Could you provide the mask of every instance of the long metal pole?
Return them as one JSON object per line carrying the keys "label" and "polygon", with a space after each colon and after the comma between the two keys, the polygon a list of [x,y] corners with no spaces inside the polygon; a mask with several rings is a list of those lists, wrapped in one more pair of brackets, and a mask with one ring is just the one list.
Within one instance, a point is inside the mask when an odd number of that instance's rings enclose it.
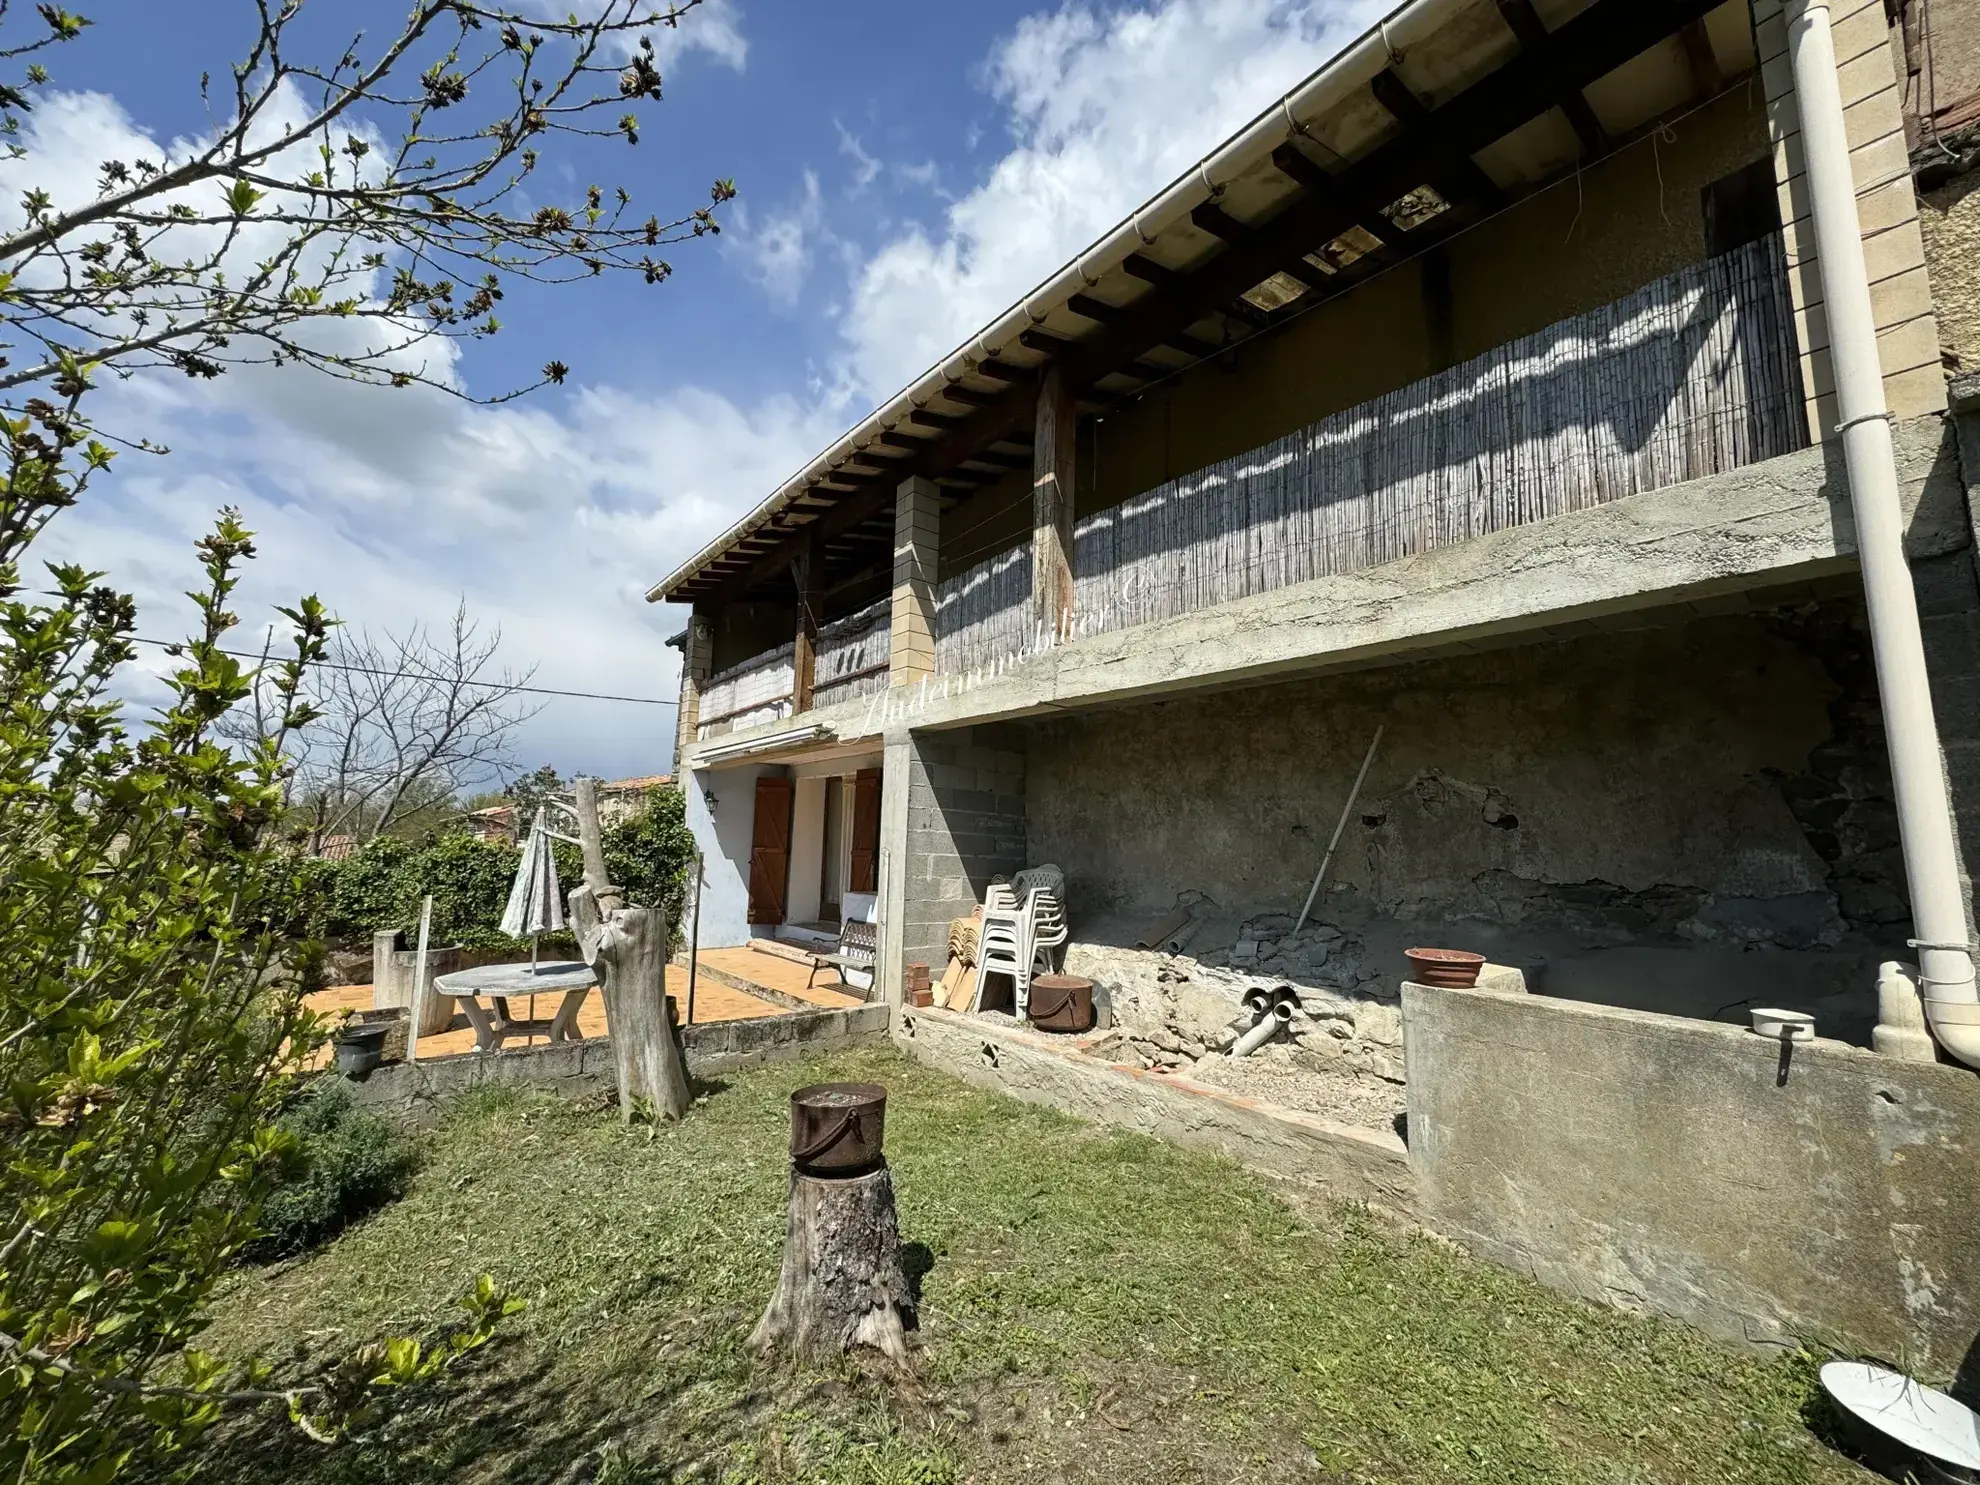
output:
{"label": "long metal pole", "polygon": [[693,1018],[697,967],[699,908],[704,876],[704,858],[701,852],[697,850],[692,918],[686,1016],[685,1025],[693,1025]]}
{"label": "long metal pole", "polygon": [[1359,793],[1385,730],[1385,723],[1378,726],[1347,799],[1336,827],[1299,917],[1294,933],[1301,931],[1310,913],[1319,889],[1333,858],[1347,822],[1354,808]]}

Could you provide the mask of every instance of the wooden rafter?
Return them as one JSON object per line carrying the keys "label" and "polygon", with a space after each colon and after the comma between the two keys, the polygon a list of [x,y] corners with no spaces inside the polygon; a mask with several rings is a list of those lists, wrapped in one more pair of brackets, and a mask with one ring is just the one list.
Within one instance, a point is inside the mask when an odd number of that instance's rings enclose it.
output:
{"label": "wooden rafter", "polygon": [[[1139,253],[1121,266],[1151,288],[1125,307],[1128,316],[1076,341],[1032,329],[1019,335],[1020,344],[1061,364],[1072,387],[1084,389],[1111,375],[1148,375],[1158,363],[1135,364],[1160,345],[1202,360],[1227,348],[1192,334],[1192,327],[1221,312],[1257,286],[1356,226],[1415,246],[1452,235],[1475,213],[1461,209],[1466,192],[1449,181],[1459,171],[1501,195],[1473,158],[1478,152],[1583,90],[1655,43],[1700,20],[1722,0],[1595,0],[1552,31],[1543,31],[1498,69],[1435,107],[1425,106],[1404,88],[1379,84],[1400,124],[1392,138],[1313,185],[1280,211],[1191,270],[1172,270]],[[913,474],[942,480],[989,443],[1030,428],[1038,371],[1002,364],[985,378],[1008,381],[1004,392],[960,419],[918,411],[909,422],[936,432],[886,473],[887,484],[862,487],[818,519],[838,523],[845,508],[872,502],[869,518],[891,505],[894,482]],[[790,533],[731,578],[718,575],[730,562],[717,562],[682,586],[678,596],[702,598],[745,589],[790,563],[798,533]],[[1439,189],[1454,207],[1405,234],[1382,210],[1421,185],[1440,182]],[[1341,268],[1311,293],[1322,299],[1346,292],[1391,260],[1378,251]]]}
{"label": "wooden rafter", "polygon": [[[1586,156],[1594,157],[1606,154],[1612,146],[1608,135],[1581,90],[1573,90],[1562,95],[1559,107],[1578,137]],[[1496,0],[1499,11],[1523,49],[1542,45],[1548,32],[1530,0]]]}
{"label": "wooden rafter", "polygon": [[1375,74],[1368,86],[1378,102],[1394,117],[1404,133],[1415,137],[1433,165],[1430,180],[1448,200],[1475,199],[1495,205],[1504,194],[1468,151],[1457,146],[1432,125],[1430,111],[1415,95],[1391,67]]}

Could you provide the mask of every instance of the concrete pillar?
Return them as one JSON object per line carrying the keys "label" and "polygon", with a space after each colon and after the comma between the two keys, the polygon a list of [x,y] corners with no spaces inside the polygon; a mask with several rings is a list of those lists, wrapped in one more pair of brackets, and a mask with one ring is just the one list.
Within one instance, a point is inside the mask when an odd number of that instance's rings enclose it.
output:
{"label": "concrete pillar", "polygon": [[1811,437],[1818,443],[1833,439],[1840,419],[1829,352],[1830,336],[1813,221],[1804,133],[1789,54],[1789,26],[1813,3],[1829,11],[1838,54],[1845,60],[1837,72],[1864,254],[1870,270],[1872,303],[1887,405],[1900,420],[1941,411],[1947,406],[1939,337],[1906,151],[1902,112],[1903,88],[1894,68],[1886,8],[1879,0],[1754,0],[1751,9],[1774,156],[1774,166]]}
{"label": "concrete pillar", "polygon": [[696,740],[702,691],[711,672],[713,649],[713,626],[711,618],[696,609],[690,615],[683,642],[682,672],[677,719],[677,733],[672,772],[677,781],[685,777],[681,759]]}
{"label": "concrete pillar", "polygon": [[935,604],[940,512],[937,485],[919,476],[901,482],[897,494],[891,623],[890,682],[898,687],[935,673]]}
{"label": "concrete pillar", "polygon": [[1048,369],[1041,383],[1036,408],[1034,451],[1034,483],[1033,588],[1036,617],[1051,631],[1063,634],[1074,608],[1073,540],[1076,404],[1061,367],[1055,364]]}
{"label": "concrete pillar", "polygon": [[872,999],[898,1006],[902,999],[904,930],[907,913],[907,842],[910,792],[916,751],[910,735],[903,732],[886,737],[882,766],[877,918],[878,927],[877,958]]}
{"label": "concrete pillar", "polygon": [[797,617],[794,639],[794,670],[793,711],[800,714],[812,708],[814,694],[817,638],[825,602],[824,549],[814,530],[793,563],[792,572],[796,588]]}

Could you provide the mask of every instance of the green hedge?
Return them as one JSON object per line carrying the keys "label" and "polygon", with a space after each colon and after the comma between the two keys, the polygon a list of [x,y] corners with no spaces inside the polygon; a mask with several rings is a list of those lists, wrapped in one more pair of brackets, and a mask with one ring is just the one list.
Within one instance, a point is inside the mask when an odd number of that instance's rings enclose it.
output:
{"label": "green hedge", "polygon": [[402,1195],[417,1163],[417,1148],[398,1126],[377,1114],[356,1110],[347,1086],[332,1073],[314,1078],[294,1103],[277,1118],[276,1125],[295,1140],[277,1186],[264,1203],[258,1220],[262,1235],[245,1253],[250,1259],[265,1260],[301,1252],[328,1239],[350,1223]]}
{"label": "green hedge", "polygon": [[[365,940],[376,931],[391,929],[416,932],[422,896],[433,894],[432,942],[501,950],[515,945],[497,930],[520,859],[520,848],[453,831],[417,842],[380,836],[340,861],[309,860],[300,866],[296,931],[301,936],[348,942]],[[671,925],[678,925],[694,853],[693,837],[685,825],[683,796],[671,789],[656,789],[640,812],[605,829],[602,840],[609,874],[637,906],[665,906]],[[576,847],[555,843],[558,875],[566,893],[583,879]]]}

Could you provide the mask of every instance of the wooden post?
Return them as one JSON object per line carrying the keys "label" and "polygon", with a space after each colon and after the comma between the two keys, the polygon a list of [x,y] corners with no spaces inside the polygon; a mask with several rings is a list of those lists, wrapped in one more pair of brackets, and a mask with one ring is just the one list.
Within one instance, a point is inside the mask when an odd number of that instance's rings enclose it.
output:
{"label": "wooden post", "polygon": [[410,1009],[410,1026],[406,1056],[409,1064],[417,1061],[417,1046],[421,1023],[426,1011],[426,986],[430,927],[433,904],[432,894],[423,897],[419,926],[413,983],[408,998]]}
{"label": "wooden post", "polygon": [[672,1001],[665,993],[665,970],[669,952],[669,934],[664,909],[625,906],[622,892],[607,881],[594,780],[580,777],[574,787],[585,882],[570,894],[570,916],[583,958],[597,971],[613,1049],[622,1122],[631,1122],[637,1098],[648,1099],[657,1117],[675,1121],[685,1116],[692,1099]]}
{"label": "wooden post", "polygon": [[895,1199],[888,1167],[850,1178],[814,1177],[792,1169],[787,1230],[778,1287],[751,1336],[751,1346],[760,1352],[777,1351],[818,1361],[831,1361],[860,1346],[870,1347],[903,1366],[908,1362],[905,1332],[916,1324],[912,1298],[902,1264]]}
{"label": "wooden post", "polygon": [[1076,403],[1061,366],[1053,364],[1041,380],[1036,409],[1034,450],[1033,533],[1033,592],[1037,619],[1056,635],[1064,635],[1074,607],[1073,543]]}
{"label": "wooden post", "polygon": [[812,709],[815,684],[816,643],[825,602],[824,550],[814,531],[799,551],[792,568],[797,594],[797,618],[794,641],[793,713],[801,713]]}

